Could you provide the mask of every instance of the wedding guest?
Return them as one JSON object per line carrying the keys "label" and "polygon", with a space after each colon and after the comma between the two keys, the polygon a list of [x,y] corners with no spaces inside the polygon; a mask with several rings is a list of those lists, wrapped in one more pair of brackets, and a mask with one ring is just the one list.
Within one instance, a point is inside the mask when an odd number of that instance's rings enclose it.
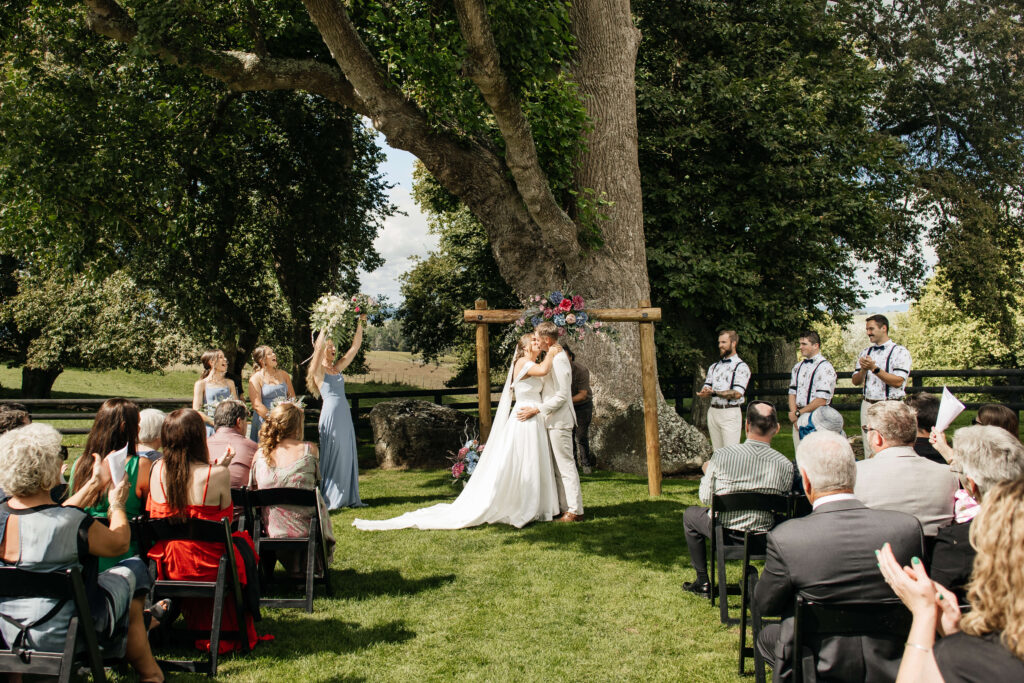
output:
{"label": "wedding guest", "polygon": [[[141,681],[163,681],[162,672],[151,652],[144,622],[144,602],[151,582],[145,565],[139,558],[126,559],[100,573],[96,559],[122,556],[129,546],[130,530],[124,505],[131,489],[126,479],[110,493],[109,528],[78,508],[53,505],[49,491],[58,483],[62,464],[60,433],[48,425],[34,424],[0,435],[0,484],[12,497],[0,506],[0,564],[37,572],[57,572],[76,567],[83,572],[85,588],[100,646],[112,652],[124,646],[126,657]],[[75,605],[46,598],[1,598],[0,603],[0,631],[7,643],[15,643],[22,625],[26,626],[23,645],[41,652],[61,652]]]}
{"label": "wedding guest", "polygon": [[799,336],[799,347],[802,358],[792,369],[788,397],[789,410],[788,417],[792,427],[792,437],[795,451],[801,438],[815,430],[812,419],[820,408],[826,407],[831,403],[835,390],[837,375],[833,366],[820,352],[821,340],[817,332],[806,331]]}
{"label": "wedding guest", "polygon": [[320,487],[328,508],[332,510],[348,507],[366,507],[359,498],[358,477],[358,461],[355,434],[351,411],[345,393],[345,382],[342,373],[356,357],[362,342],[364,316],[360,316],[351,345],[343,356],[337,357],[334,343],[322,332],[318,335],[307,376],[307,385],[314,396],[323,398],[319,424],[320,461],[322,477]]}
{"label": "wedding guest", "polygon": [[[230,450],[219,464],[210,463],[203,420],[195,410],[180,409],[168,414],[161,435],[164,457],[153,465],[151,492],[145,508],[153,519],[173,517],[180,519],[193,518],[217,522],[232,518],[233,512],[228,464],[233,454]],[[157,579],[216,581],[223,545],[208,542],[179,540],[158,542],[148,551],[148,557],[156,562]],[[255,575],[255,550],[247,531],[233,533],[235,558],[247,608],[244,629],[251,648],[259,641],[252,616],[259,614],[259,590]],[[190,598],[182,600],[182,608],[189,630],[208,633],[211,627],[213,599]],[[233,596],[229,594],[223,606],[222,631],[239,633]],[[240,645],[236,637],[224,642],[237,649]]]}
{"label": "wedding guest", "polygon": [[160,434],[166,414],[160,410],[151,408],[140,411],[138,447],[138,455],[152,461],[158,460],[163,456],[160,452]]}
{"label": "wedding guest", "polygon": [[955,596],[929,575],[917,556],[906,567],[894,557],[888,544],[877,551],[879,568],[887,583],[913,614],[913,621],[896,679],[897,683],[952,683],[962,681],[1024,681],[1024,607],[1020,598],[1024,591],[1024,578],[1021,539],[1024,535],[1024,479],[1017,478],[997,485],[988,493],[981,511],[973,523],[970,538],[977,552],[967,597],[972,609],[962,617]]}
{"label": "wedding guest", "polygon": [[249,380],[249,396],[253,411],[252,420],[248,437],[255,442],[259,440],[259,431],[263,421],[274,406],[275,401],[295,397],[290,375],[278,367],[276,354],[271,347],[263,345],[256,348],[253,353],[253,359],[255,370]]}
{"label": "wedding guest", "polygon": [[0,404],[0,435],[17,428],[31,423],[30,415],[28,411],[22,404],[16,403],[9,403],[7,404]]}
{"label": "wedding guest", "polygon": [[238,399],[235,383],[226,377],[227,367],[227,359],[223,352],[217,349],[212,349],[203,353],[201,357],[201,363],[204,369],[200,379],[194,384],[193,403],[192,408],[198,412],[205,423],[208,437],[214,433],[212,414],[207,414],[207,409],[228,398]]}
{"label": "wedding guest", "polygon": [[[972,421],[972,425],[992,426],[999,427],[1005,430],[1015,438],[1020,440],[1018,415],[1005,405],[994,403],[981,405]],[[940,453],[947,462],[951,460],[953,456],[952,449],[946,440],[944,432],[939,433],[933,428],[930,434],[930,442]]]}
{"label": "wedding guest", "polygon": [[743,417],[741,409],[750,375],[750,367],[737,355],[738,335],[734,330],[723,330],[718,336],[718,348],[721,359],[709,367],[704,385],[696,396],[703,398],[712,398],[707,417],[708,429],[713,451],[725,446],[740,444]]}
{"label": "wedding guest", "polygon": [[248,412],[244,403],[240,400],[228,399],[218,405],[214,418],[215,433],[208,438],[209,462],[215,463],[223,459],[229,448],[233,449],[234,455],[229,465],[230,475],[230,486],[235,489],[247,486],[250,476],[250,469],[257,446],[255,442],[245,436]]}
{"label": "wedding guest", "polygon": [[962,601],[974,562],[975,550],[969,541],[973,521],[983,506],[986,494],[998,484],[1024,476],[1024,445],[1003,429],[992,426],[973,426],[960,429],[954,435],[952,470],[959,475],[965,494],[982,505],[971,508],[965,521],[939,529],[931,563],[932,578],[948,588]]}
{"label": "wedding guest", "polygon": [[592,472],[596,462],[591,452],[589,442],[589,428],[593,415],[593,403],[589,369],[577,362],[574,352],[567,346],[562,345],[569,358],[572,372],[571,389],[571,397],[576,417],[576,425],[573,430],[574,436],[574,454],[582,472],[588,474]]}
{"label": "wedding guest", "polygon": [[917,428],[917,435],[913,448],[918,455],[939,464],[947,464],[947,460],[943,456],[930,442],[930,434],[936,423],[941,398],[933,394],[925,392],[920,392],[907,397],[905,402],[912,410],[916,416]]}
{"label": "wedding guest", "polygon": [[[124,505],[129,519],[139,516],[144,509],[144,502],[148,494],[152,462],[146,458],[139,457],[137,449],[140,415],[137,405],[125,398],[112,398],[104,402],[98,410],[83,450],[83,455],[99,454],[111,486],[115,485],[123,479],[129,480],[129,491]],[[78,504],[94,518],[109,519],[109,501],[107,489],[78,497]],[[88,457],[80,457],[72,467],[70,477],[70,491],[74,494],[80,492],[92,477],[91,463]],[[100,571],[108,569],[119,561],[137,554],[137,547],[134,541],[123,556],[100,559]]]}
{"label": "wedding guest", "polygon": [[[303,410],[293,403],[281,403],[270,412],[260,432],[260,441],[251,472],[251,487],[258,489],[287,488],[315,490],[319,483],[319,451],[315,445],[302,440],[304,419]],[[266,536],[273,538],[307,536],[314,511],[311,507],[280,505],[262,508],[262,525]],[[280,561],[292,577],[302,577],[305,560],[302,552],[278,553],[276,558],[263,551],[260,563],[271,573],[276,561]],[[329,520],[326,505],[321,511],[321,520]],[[331,533],[329,554],[333,552],[333,533]]]}
{"label": "wedding guest", "polygon": [[[901,401],[906,394],[906,383],[912,368],[912,360],[910,352],[903,346],[895,343],[889,336],[889,320],[883,315],[878,314],[867,317],[865,324],[867,335],[872,344],[861,353],[855,366],[852,382],[855,386],[864,386],[861,408],[861,429],[867,424],[867,411],[870,406],[884,401]],[[871,455],[871,443],[866,440],[864,449],[867,456]]]}

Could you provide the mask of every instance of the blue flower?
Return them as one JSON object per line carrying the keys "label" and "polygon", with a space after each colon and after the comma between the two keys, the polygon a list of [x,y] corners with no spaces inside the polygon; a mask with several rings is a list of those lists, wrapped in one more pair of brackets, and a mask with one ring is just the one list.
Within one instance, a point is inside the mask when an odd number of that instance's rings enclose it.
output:
{"label": "blue flower", "polygon": [[466,471],[468,475],[472,475],[474,471],[476,466],[476,462],[467,462]]}
{"label": "blue flower", "polygon": [[565,327],[565,316],[562,314],[557,314],[553,316],[552,320],[556,326],[561,327]]}
{"label": "blue flower", "polygon": [[532,325],[535,327],[540,324],[541,321],[542,323],[542,318],[539,316],[532,316],[531,321]]}
{"label": "blue flower", "polygon": [[468,440],[464,445],[463,447],[466,448],[471,448],[473,444],[473,442],[472,440]]}
{"label": "blue flower", "polygon": [[577,324],[579,326],[583,326],[589,318],[585,312],[580,312],[576,314]]}
{"label": "blue flower", "polygon": [[564,297],[561,291],[554,291],[549,298],[554,305],[558,305]]}

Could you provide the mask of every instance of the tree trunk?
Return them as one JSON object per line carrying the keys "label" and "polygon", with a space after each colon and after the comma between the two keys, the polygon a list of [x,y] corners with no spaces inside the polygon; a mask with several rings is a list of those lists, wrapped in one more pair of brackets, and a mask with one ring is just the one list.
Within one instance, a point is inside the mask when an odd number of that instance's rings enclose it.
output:
{"label": "tree trunk", "polygon": [[[790,373],[796,360],[796,344],[783,338],[774,338],[758,347],[758,373]],[[778,380],[764,380],[759,383],[759,398],[772,402],[780,414],[788,412],[788,402],[787,393],[789,385],[789,378]],[[764,391],[778,392],[771,395],[764,395]]]}
{"label": "tree trunk", "polygon": [[56,379],[63,371],[62,366],[58,365],[48,368],[35,368],[27,366],[22,366],[21,398],[29,398],[47,399],[51,397],[52,387]]}

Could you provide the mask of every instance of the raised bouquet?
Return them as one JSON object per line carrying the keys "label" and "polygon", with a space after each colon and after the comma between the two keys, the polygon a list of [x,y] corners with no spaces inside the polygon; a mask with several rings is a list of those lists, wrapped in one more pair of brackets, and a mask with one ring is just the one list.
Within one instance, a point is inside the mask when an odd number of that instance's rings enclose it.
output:
{"label": "raised bouquet", "polygon": [[349,295],[331,294],[323,294],[312,307],[310,323],[312,329],[325,333],[334,343],[337,348],[341,349],[350,345],[355,333],[357,322],[361,315],[376,318],[381,316],[382,308],[379,302],[374,298],[364,294]]}
{"label": "raised bouquet", "polygon": [[559,335],[569,340],[582,341],[588,333],[599,337],[609,335],[609,330],[605,329],[601,321],[594,319],[587,311],[583,297],[569,291],[556,290],[546,294],[531,295],[523,304],[524,310],[522,315],[515,323],[513,332],[516,336],[529,332],[542,321],[551,321],[557,326]]}
{"label": "raised bouquet", "polygon": [[484,449],[484,445],[479,443],[477,439],[471,439],[466,441],[462,448],[455,454],[453,465],[451,469],[453,479],[453,483],[460,483],[465,484],[473,473],[479,461]]}

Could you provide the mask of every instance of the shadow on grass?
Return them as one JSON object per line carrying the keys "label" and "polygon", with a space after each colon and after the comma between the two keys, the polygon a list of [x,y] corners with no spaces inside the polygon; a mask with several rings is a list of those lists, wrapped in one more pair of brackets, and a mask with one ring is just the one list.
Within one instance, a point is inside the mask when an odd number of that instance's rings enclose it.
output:
{"label": "shadow on grass", "polygon": [[[276,639],[265,647],[261,645],[255,652],[270,659],[285,660],[294,659],[302,655],[327,653],[342,654],[351,653],[381,643],[401,643],[416,637],[416,633],[408,628],[403,620],[396,620],[368,627],[334,618],[320,619],[304,619],[305,613],[296,613],[295,619],[276,614],[262,621],[262,630],[272,633],[279,632],[287,635]],[[329,633],[330,637],[323,637]]]}
{"label": "shadow on grass", "polygon": [[426,577],[418,579],[406,579],[397,570],[380,570],[364,573],[353,570],[332,571],[333,599],[364,599],[380,595],[396,596],[401,595],[414,595],[423,591],[435,589],[455,581],[456,577],[453,573]]}

